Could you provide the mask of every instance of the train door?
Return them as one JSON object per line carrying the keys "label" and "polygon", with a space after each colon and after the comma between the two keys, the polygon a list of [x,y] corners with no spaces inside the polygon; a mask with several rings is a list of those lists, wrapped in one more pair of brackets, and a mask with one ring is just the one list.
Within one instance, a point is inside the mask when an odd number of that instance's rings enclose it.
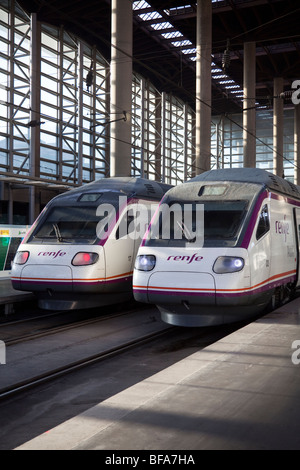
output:
{"label": "train door", "polygon": [[296,232],[295,236],[297,247],[297,276],[296,285],[299,286],[300,282],[300,208],[294,208],[294,214],[295,228],[295,232]]}
{"label": "train door", "polygon": [[258,221],[255,236],[255,242],[253,245],[251,253],[252,264],[251,277],[251,285],[259,285],[265,282],[269,279],[271,270],[271,249],[270,226],[270,217],[268,204],[264,204],[261,209],[260,213],[258,217]]}

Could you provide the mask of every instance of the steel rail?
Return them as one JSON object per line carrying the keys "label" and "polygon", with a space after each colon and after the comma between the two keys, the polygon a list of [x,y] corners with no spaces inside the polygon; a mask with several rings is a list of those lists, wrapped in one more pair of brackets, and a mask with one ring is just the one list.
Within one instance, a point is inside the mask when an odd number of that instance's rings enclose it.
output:
{"label": "steel rail", "polygon": [[19,393],[28,391],[33,388],[76,371],[93,364],[126,352],[148,342],[173,331],[177,327],[170,327],[161,331],[148,334],[102,352],[74,362],[69,364],[20,382],[15,384],[14,385],[0,390],[0,400],[12,397]]}

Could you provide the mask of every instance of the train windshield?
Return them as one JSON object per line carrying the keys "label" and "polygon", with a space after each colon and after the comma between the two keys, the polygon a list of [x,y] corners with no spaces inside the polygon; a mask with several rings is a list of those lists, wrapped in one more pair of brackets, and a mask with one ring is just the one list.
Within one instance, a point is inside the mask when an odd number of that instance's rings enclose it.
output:
{"label": "train windshield", "polygon": [[241,228],[242,223],[246,215],[248,205],[248,201],[242,200],[223,200],[219,201],[204,201],[204,239],[207,246],[214,245],[235,245]]}
{"label": "train windshield", "polygon": [[244,218],[245,218],[249,201],[245,200],[202,200],[198,202],[192,201],[168,201],[167,204],[170,212],[161,210],[151,228],[147,237],[145,244],[149,246],[159,245],[166,246],[186,246],[191,243],[197,246],[233,246],[236,244]]}
{"label": "train windshield", "polygon": [[50,209],[44,220],[38,225],[28,241],[30,243],[67,243],[92,244],[97,241],[97,225],[102,217],[96,216],[96,207],[89,207],[85,206],[75,207],[70,207],[66,206],[60,207],[56,206]]}

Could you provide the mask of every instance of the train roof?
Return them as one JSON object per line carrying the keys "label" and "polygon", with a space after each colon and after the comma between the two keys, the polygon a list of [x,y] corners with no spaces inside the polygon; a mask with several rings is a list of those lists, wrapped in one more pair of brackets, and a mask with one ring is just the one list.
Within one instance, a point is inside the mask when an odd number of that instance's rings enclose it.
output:
{"label": "train roof", "polygon": [[292,183],[285,179],[265,170],[256,168],[236,168],[232,169],[220,169],[207,171],[189,180],[188,183],[207,181],[207,182],[220,181],[228,181],[250,183],[261,185],[271,190],[275,191],[298,198],[300,198],[300,187]]}
{"label": "train roof", "polygon": [[103,178],[92,182],[71,190],[58,196],[54,199],[60,198],[71,199],[82,194],[87,193],[103,192],[108,193],[110,192],[119,193],[128,197],[135,197],[155,199],[160,200],[165,193],[167,191],[173,187],[167,184],[142,178],[130,177],[111,177],[109,178]]}

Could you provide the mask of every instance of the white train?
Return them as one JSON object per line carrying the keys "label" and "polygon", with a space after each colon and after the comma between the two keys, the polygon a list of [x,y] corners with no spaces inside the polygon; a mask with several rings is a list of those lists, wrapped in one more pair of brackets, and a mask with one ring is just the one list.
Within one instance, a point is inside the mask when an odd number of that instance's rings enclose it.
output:
{"label": "white train", "polygon": [[[250,318],[262,312],[268,307],[275,307],[292,296],[300,285],[299,272],[300,191],[299,187],[266,171],[258,169],[243,168],[237,169],[208,171],[167,192],[161,203],[161,208],[169,209],[169,236],[163,236],[163,224],[168,218],[168,211],[159,210],[140,247],[136,261],[133,279],[134,296],[137,301],[157,304],[163,321],[177,326],[202,326],[229,323]],[[172,217],[171,209],[177,205],[177,215]],[[185,218],[189,220],[189,227],[185,228]]]}
{"label": "white train", "polygon": [[[12,267],[11,278],[13,287],[18,290],[35,292],[41,308],[50,309],[75,309],[121,302],[132,298],[132,277],[134,260],[139,246],[149,222],[148,217],[158,205],[162,197],[171,186],[141,178],[115,178],[98,180],[55,197],[47,205],[31,228],[17,251]],[[144,219],[142,227],[142,219],[136,216],[143,212]]]}

